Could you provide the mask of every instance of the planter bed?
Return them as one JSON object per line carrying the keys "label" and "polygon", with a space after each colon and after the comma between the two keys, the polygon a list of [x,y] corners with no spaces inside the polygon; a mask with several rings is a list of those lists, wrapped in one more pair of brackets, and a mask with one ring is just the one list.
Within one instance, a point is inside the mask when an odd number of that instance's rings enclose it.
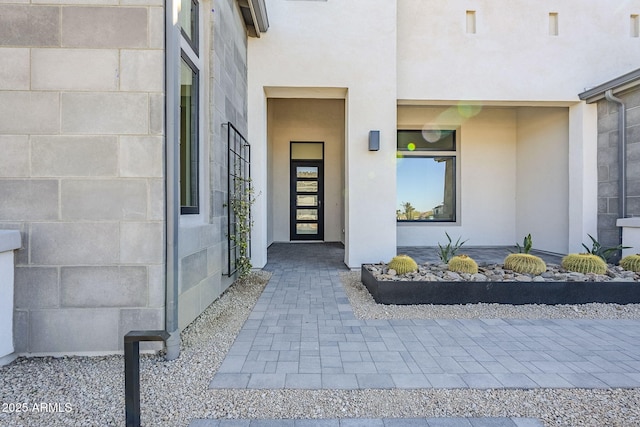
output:
{"label": "planter bed", "polygon": [[417,281],[377,280],[364,264],[361,270],[361,280],[377,303],[405,305],[410,304],[470,304],[479,303],[526,304],[574,304],[599,303],[616,303],[621,304],[640,303],[640,284],[635,281],[554,281],[527,282],[505,281],[500,282],[484,281]]}

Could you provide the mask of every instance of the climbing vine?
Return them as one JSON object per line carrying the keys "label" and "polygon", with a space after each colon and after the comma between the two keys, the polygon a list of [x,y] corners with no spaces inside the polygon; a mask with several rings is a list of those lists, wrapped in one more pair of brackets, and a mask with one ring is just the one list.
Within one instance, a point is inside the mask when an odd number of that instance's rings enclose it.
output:
{"label": "climbing vine", "polygon": [[236,251],[235,264],[235,268],[238,273],[238,277],[242,279],[248,276],[252,268],[250,252],[251,236],[251,231],[253,224],[251,216],[251,210],[252,206],[255,202],[254,192],[251,183],[251,178],[247,178],[236,176],[234,179],[234,193],[230,201],[232,210],[234,215],[233,231],[229,239],[234,243]]}

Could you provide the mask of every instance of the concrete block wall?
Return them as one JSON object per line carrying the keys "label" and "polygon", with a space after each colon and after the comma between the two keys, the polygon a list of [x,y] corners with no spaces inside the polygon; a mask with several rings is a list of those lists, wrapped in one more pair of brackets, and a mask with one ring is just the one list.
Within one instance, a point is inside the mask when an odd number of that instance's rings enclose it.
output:
{"label": "concrete block wall", "polygon": [[[619,229],[616,225],[616,221],[619,217],[618,208],[618,105],[603,99],[598,102],[598,239],[604,246],[615,246],[619,244]],[[615,94],[626,104],[627,124],[627,214],[631,217],[640,217],[640,86],[623,93]]]}
{"label": "concrete block wall", "polygon": [[179,231],[179,277],[179,325],[182,330],[191,322],[232,283],[233,279],[228,276],[227,249],[227,125],[229,121],[247,137],[247,34],[235,0],[212,0],[210,8],[202,6],[202,13],[214,12],[204,18],[205,29],[208,45],[206,93],[206,109],[208,113],[205,135],[203,139],[207,145],[208,159],[204,167],[208,191],[202,204],[207,217],[194,221],[181,223]]}
{"label": "concrete block wall", "polygon": [[211,182],[213,197],[212,219],[219,227],[223,242],[217,250],[223,255],[223,270],[227,272],[228,259],[227,232],[228,218],[227,212],[228,180],[228,129],[226,123],[231,122],[245,138],[248,138],[248,122],[247,113],[248,109],[247,72],[247,36],[234,0],[219,0],[220,12],[214,16],[214,30],[212,59],[213,63],[211,106],[213,122],[211,137],[213,143],[211,165],[214,172]]}
{"label": "concrete block wall", "polygon": [[164,3],[159,0],[91,0],[89,5],[77,0],[43,0],[28,2],[7,0],[0,4],[0,121],[0,228],[21,230],[23,247],[16,255],[14,331],[16,352],[24,354],[105,353],[122,350],[122,335],[131,329],[164,328],[164,316],[163,95]]}

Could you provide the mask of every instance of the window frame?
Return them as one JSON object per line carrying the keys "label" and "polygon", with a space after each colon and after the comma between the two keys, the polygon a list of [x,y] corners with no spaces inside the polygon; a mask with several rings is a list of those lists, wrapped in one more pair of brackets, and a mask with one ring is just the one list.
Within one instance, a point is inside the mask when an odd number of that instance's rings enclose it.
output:
{"label": "window frame", "polygon": [[[184,52],[181,55],[181,61],[185,62],[188,68],[192,71],[193,81],[192,96],[194,99],[191,104],[195,105],[194,111],[191,111],[191,125],[194,131],[192,133],[193,139],[189,141],[190,144],[189,157],[188,161],[191,166],[191,171],[189,179],[192,197],[196,200],[188,205],[182,205],[182,193],[181,196],[180,205],[181,214],[199,214],[200,210],[200,138],[200,98],[199,94],[200,86],[200,73],[198,69]],[[180,161],[181,175],[182,177],[182,170],[183,160],[181,151]],[[182,138],[182,129],[180,135]],[[181,185],[181,192],[183,186]]]}
{"label": "window frame", "polygon": [[[203,187],[202,189],[204,163],[201,157],[205,147],[202,146],[203,140],[203,133],[202,129],[204,108],[203,103],[203,61],[199,54],[202,41],[200,37],[202,22],[200,10],[201,4],[198,0],[187,0],[193,7],[190,21],[192,26],[193,40],[185,30],[180,27],[180,50],[179,61],[184,61],[194,74],[193,94],[195,99],[195,106],[192,116],[195,122],[193,125],[195,129],[195,140],[190,151],[190,162],[195,170],[191,175],[191,185],[195,186],[195,201],[190,205],[186,206],[182,204],[182,193],[180,195],[180,213],[182,218],[192,218],[202,214]],[[179,97],[177,108],[181,109],[181,77],[178,73],[178,89]],[[183,159],[180,154],[179,163],[181,176]],[[182,183],[179,190],[182,192]],[[179,18],[178,23],[183,22]],[[179,70],[183,69],[180,65]]]}
{"label": "window frame", "polygon": [[[186,2],[190,3],[192,7],[193,12],[190,16],[189,20],[192,27],[193,39],[181,26],[180,30],[181,34],[181,38],[187,42],[196,55],[199,55],[200,23],[200,4],[198,0],[186,0]],[[179,19],[180,23],[182,22],[182,19]],[[183,3],[181,0],[181,4]]]}
{"label": "window frame", "polygon": [[[460,144],[460,126],[437,126],[423,127],[409,126],[407,127],[398,127],[396,137],[396,155],[398,159],[403,158],[424,158],[428,159],[443,158],[451,158],[453,161],[453,191],[452,206],[453,215],[452,219],[398,219],[396,214],[396,224],[414,225],[418,224],[447,225],[460,225]],[[449,150],[433,150],[417,149],[414,151],[407,149],[400,149],[398,146],[398,135],[402,132],[436,131],[436,130],[452,132],[453,136],[453,149]],[[398,167],[396,164],[396,180],[398,172]],[[398,183],[396,181],[396,192]]]}

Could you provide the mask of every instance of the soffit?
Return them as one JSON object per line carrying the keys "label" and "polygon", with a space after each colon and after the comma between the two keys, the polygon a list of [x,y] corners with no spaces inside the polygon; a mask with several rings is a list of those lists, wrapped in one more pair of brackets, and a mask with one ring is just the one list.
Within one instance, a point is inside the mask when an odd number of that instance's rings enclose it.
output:
{"label": "soffit", "polygon": [[269,29],[269,24],[265,0],[238,0],[237,2],[240,9],[243,20],[247,29],[248,35],[251,37],[260,37],[260,33],[264,33]]}

